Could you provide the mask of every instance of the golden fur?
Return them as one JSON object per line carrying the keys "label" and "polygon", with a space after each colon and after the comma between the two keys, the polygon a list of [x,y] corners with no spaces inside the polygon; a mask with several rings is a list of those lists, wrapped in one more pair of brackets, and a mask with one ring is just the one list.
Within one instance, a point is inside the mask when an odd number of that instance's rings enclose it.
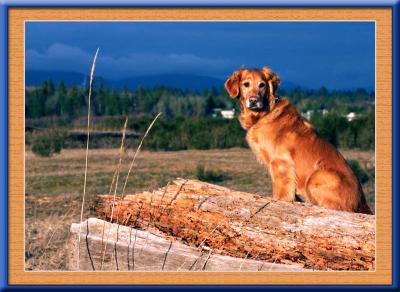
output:
{"label": "golden fur", "polygon": [[241,110],[239,120],[242,126],[247,132],[247,142],[259,161],[269,169],[271,175],[273,187],[273,198],[288,201],[294,201],[296,197],[320,206],[345,211],[373,214],[368,206],[361,186],[355,175],[340,153],[330,143],[319,137],[310,123],[300,115],[296,108],[286,99],[276,100],[275,92],[280,82],[280,78],[267,67],[261,70],[255,69],[239,69],[230,76],[224,86],[232,98],[239,98]]}

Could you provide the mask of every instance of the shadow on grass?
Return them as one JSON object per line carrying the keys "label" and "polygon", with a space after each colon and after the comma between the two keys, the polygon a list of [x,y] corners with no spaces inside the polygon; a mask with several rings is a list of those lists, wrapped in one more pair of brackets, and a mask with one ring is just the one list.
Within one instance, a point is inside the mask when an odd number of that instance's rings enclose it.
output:
{"label": "shadow on grass", "polygon": [[215,183],[224,181],[232,178],[232,177],[223,172],[216,170],[206,170],[203,165],[198,165],[196,168],[196,175],[197,179],[198,179],[205,182]]}

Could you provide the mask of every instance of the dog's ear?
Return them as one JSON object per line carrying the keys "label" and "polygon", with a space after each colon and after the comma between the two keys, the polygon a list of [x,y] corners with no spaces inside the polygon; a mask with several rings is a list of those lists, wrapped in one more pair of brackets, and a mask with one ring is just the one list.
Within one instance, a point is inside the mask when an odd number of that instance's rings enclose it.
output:
{"label": "dog's ear", "polygon": [[272,72],[272,70],[268,67],[264,67],[262,70],[263,74],[264,74],[269,86],[269,110],[272,111],[275,107],[276,101],[275,97],[275,93],[280,83],[280,79],[278,75]]}
{"label": "dog's ear", "polygon": [[236,71],[226,80],[225,84],[225,88],[231,98],[236,98],[239,94],[239,88],[241,76],[243,69],[240,69]]}
{"label": "dog's ear", "polygon": [[278,75],[272,72],[272,70],[268,67],[263,67],[262,71],[265,76],[266,80],[268,80],[269,84],[272,84],[272,88],[270,88],[270,92],[272,89],[272,95],[275,95],[275,93],[281,81]]}

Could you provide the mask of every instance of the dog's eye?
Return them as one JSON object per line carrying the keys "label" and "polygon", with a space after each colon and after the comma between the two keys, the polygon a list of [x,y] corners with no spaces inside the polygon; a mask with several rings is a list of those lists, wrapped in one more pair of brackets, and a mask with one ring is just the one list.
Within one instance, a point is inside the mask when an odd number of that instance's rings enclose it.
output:
{"label": "dog's eye", "polygon": [[249,82],[245,82],[242,84],[246,87],[249,87],[250,83]]}
{"label": "dog's eye", "polygon": [[266,84],[264,83],[260,83],[259,86],[259,88],[261,88],[265,87]]}

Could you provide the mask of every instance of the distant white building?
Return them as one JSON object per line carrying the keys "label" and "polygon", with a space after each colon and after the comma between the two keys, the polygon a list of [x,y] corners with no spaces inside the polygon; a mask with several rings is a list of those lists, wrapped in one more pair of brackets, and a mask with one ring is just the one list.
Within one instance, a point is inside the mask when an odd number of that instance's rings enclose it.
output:
{"label": "distant white building", "polygon": [[235,109],[229,110],[223,110],[219,108],[216,108],[213,110],[214,112],[212,116],[215,117],[221,116],[222,118],[227,119],[233,119],[235,115]]}
{"label": "distant white building", "polygon": [[[314,112],[313,110],[309,110],[305,112],[302,112],[301,115],[308,120],[310,120]],[[317,112],[321,114],[323,116],[325,116],[330,112],[326,109],[322,109],[324,110],[318,110]]]}
{"label": "distant white building", "polygon": [[311,110],[306,111],[308,112],[302,112],[301,115],[308,120],[310,120],[313,113],[313,111]]}
{"label": "distant white building", "polygon": [[348,113],[346,116],[348,122],[349,120],[349,122],[354,120],[356,118],[356,114],[353,112]]}
{"label": "distant white building", "polygon": [[235,115],[235,109],[231,109],[233,110],[221,110],[221,114],[223,118],[228,119],[233,119]]}

